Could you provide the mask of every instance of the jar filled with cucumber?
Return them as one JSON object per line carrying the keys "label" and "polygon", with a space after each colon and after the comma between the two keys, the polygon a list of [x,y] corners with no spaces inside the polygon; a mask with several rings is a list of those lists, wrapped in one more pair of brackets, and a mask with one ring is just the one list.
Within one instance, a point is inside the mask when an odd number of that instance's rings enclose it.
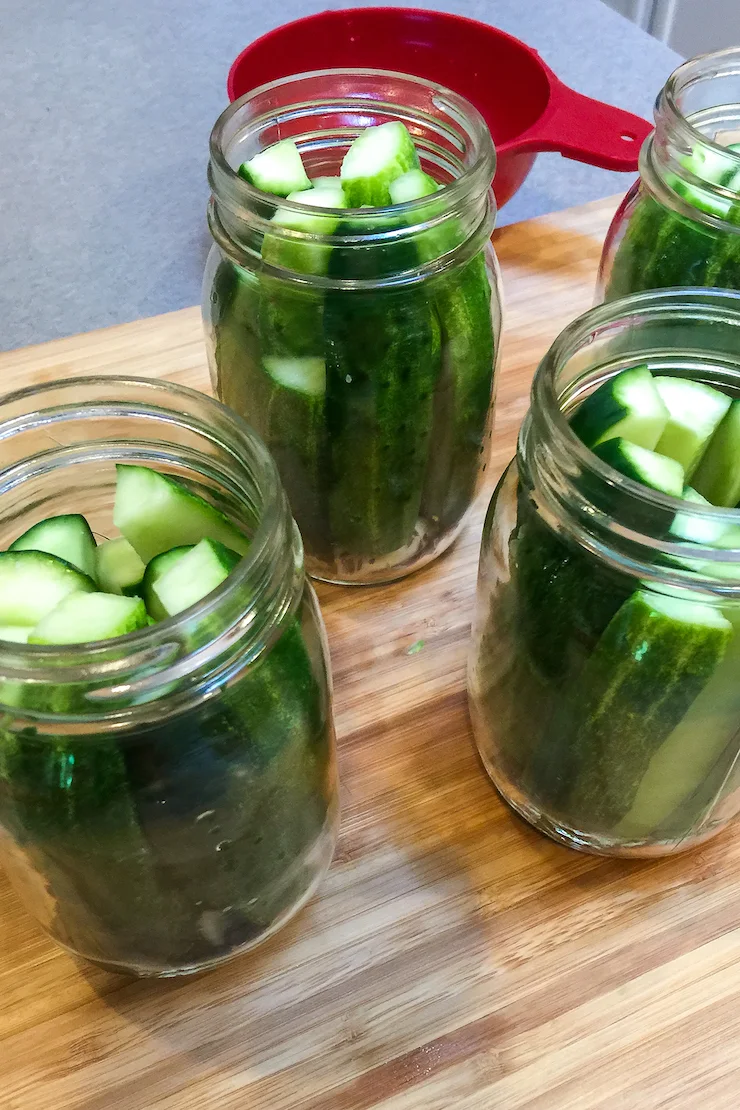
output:
{"label": "jar filled with cucumber", "polygon": [[494,493],[484,530],[469,682],[471,712],[480,755],[497,788],[514,809],[547,835],[585,851],[617,855],[658,855],[688,848],[722,829],[740,810],[740,305],[740,293],[714,290],[674,290],[643,293],[593,309],[563,331],[537,370],[517,453]]}
{"label": "jar filled with cucumber", "polygon": [[658,97],[655,112],[656,128],[644,144],[640,157],[640,178],[627,195],[613,221],[605,243],[600,269],[599,290],[605,299],[614,300],[631,293],[654,288],[700,286],[740,289],[740,47],[686,61],[673,73]]}
{"label": "jar filled with cucumber", "polygon": [[76,954],[110,969],[151,976],[182,974],[212,966],[258,943],[285,922],[311,894],[330,863],[336,837],[337,795],[327,650],[318,605],[304,575],[301,543],[272,459],[250,429],[233,413],[201,394],[166,383],[131,379],[82,378],[5,397],[0,437],[0,858],[25,905],[55,940]]}
{"label": "jar filled with cucumber", "polygon": [[219,118],[211,138],[209,223],[215,242],[206,269],[203,304],[211,373],[217,396],[252,424],[273,454],[304,542],[308,572],[327,581],[353,583],[389,581],[409,573],[441,553],[456,538],[473,501],[487,454],[500,323],[497,268],[490,240],[495,214],[491,186],[495,157],[489,133],[475,109],[457,95],[412,77],[356,71],[330,71],[284,79],[239,99]]}

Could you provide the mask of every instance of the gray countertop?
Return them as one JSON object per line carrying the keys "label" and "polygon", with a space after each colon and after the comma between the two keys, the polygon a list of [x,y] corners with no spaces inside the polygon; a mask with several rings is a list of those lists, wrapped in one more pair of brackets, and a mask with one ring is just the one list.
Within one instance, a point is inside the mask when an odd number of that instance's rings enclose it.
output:
{"label": "gray countertop", "polygon": [[[0,349],[8,349],[183,307],[199,301],[202,268],[209,244],[205,225],[207,140],[212,125],[226,103],[225,81],[230,62],[247,43],[279,23],[337,4],[298,0],[263,5],[245,0],[75,0],[0,0],[0,100],[3,120],[0,135],[0,205],[4,242],[0,265]],[[679,59],[675,54],[596,0],[449,0],[421,3],[415,6],[453,10],[494,24],[534,45],[562,80],[581,91],[649,117],[656,94]],[[508,223],[626,189],[629,177],[583,166],[554,155],[541,155],[523,188],[501,212],[498,223]]]}

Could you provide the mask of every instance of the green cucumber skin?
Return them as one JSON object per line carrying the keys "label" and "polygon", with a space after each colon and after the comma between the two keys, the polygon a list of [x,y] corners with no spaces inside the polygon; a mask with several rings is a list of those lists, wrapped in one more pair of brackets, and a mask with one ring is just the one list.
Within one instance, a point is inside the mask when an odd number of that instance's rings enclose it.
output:
{"label": "green cucumber skin", "polygon": [[515,571],[518,602],[518,628],[533,668],[542,679],[557,687],[576,681],[578,673],[612,619],[634,588],[629,578],[605,569],[591,556],[552,530],[541,518],[524,487],[520,484],[517,505],[517,526],[510,542],[510,562]]}
{"label": "green cucumber skin", "polygon": [[485,252],[480,252],[462,270],[442,275],[433,298],[441,329],[441,369],[434,395],[433,434],[421,505],[422,515],[436,523],[442,533],[455,528],[474,500],[483,454],[486,448],[494,393],[496,357],[494,327],[491,304],[492,290],[488,274]]}
{"label": "green cucumber skin", "polygon": [[[451,270],[421,287],[373,292],[342,290],[327,294],[291,287],[290,282],[237,270],[229,260],[222,261],[213,280],[211,343],[212,376],[218,397],[246,418],[264,440],[277,463],[297,523],[311,556],[330,562],[338,555],[369,559],[401,549],[413,539],[420,514],[435,534],[455,529],[473,499],[489,426],[495,359],[491,291],[483,251],[460,271]],[[308,396],[280,386],[264,371],[263,357],[322,357],[327,361],[327,396]],[[381,257],[336,250],[331,272],[352,268],[352,276],[376,277],[378,267],[402,268],[417,264],[416,246],[390,243]]]}
{"label": "green cucumber skin", "polygon": [[137,819],[119,746],[104,737],[86,736],[79,740],[40,735],[31,726],[18,733],[7,727],[0,729],[0,821],[45,881],[55,905],[55,916],[48,926],[62,942],[94,961],[126,965],[131,952],[150,954],[155,963],[169,960],[171,917],[156,882],[153,859]]}
{"label": "green cucumber skin", "polygon": [[[333,790],[332,729],[316,631],[294,617],[268,656],[199,708],[161,726],[113,741],[107,736],[75,738],[41,736],[32,726],[16,732],[8,725],[0,730],[0,819],[45,881],[57,909],[50,929],[61,940],[95,962],[142,969],[180,968],[224,955],[257,935],[301,895],[308,879],[300,861],[323,829],[331,808]],[[204,932],[204,913],[216,923]]]}
{"label": "green cucumber skin", "polygon": [[686,629],[649,611],[637,593],[618,610],[582,670],[577,683],[570,687],[551,721],[547,736],[533,757],[527,771],[528,785],[540,805],[556,808],[561,818],[587,834],[611,832],[630,809],[651,759],[696,699],[721,661],[731,636],[723,629],[704,629],[704,636],[689,636]]}
{"label": "green cucumber skin", "polygon": [[440,369],[440,331],[438,319],[423,290],[411,288],[399,291],[332,291],[327,294],[324,313],[327,377],[326,414],[331,455],[329,514],[333,543],[344,555],[373,558],[401,549],[413,539],[418,519],[432,431],[433,396]]}
{"label": "green cucumber skin", "polygon": [[308,550],[315,556],[331,559],[330,529],[326,490],[328,486],[330,457],[324,395],[310,396],[272,382],[262,412],[262,435],[277,465],[290,502],[292,512]]}
{"label": "green cucumber skin", "polygon": [[263,368],[262,357],[321,357],[323,353],[323,298],[313,290],[293,290],[286,281],[238,271],[230,261],[221,262],[213,282],[220,310],[213,326],[212,375],[218,398],[245,418],[264,441],[277,464],[293,513],[308,551],[326,559],[332,558],[327,501],[329,455],[323,397],[302,396],[277,384]]}
{"label": "green cucumber skin", "polygon": [[[666,208],[646,192],[642,191],[614,257],[605,292],[605,300],[610,301],[634,292],[673,286],[719,286],[732,289],[740,289],[740,234],[717,231]],[[740,223],[740,204],[737,217]]]}

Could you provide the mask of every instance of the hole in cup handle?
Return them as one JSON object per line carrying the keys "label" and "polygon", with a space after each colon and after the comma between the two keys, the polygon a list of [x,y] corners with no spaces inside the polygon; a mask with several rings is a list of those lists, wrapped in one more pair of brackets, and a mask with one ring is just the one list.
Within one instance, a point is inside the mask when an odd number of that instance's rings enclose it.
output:
{"label": "hole in cup handle", "polygon": [[550,97],[547,107],[538,121],[524,134],[516,145],[519,149],[533,151],[556,151],[566,157],[602,168],[626,172],[637,172],[640,148],[652,129],[652,124],[634,114],[578,93],[553,77],[550,82]]}

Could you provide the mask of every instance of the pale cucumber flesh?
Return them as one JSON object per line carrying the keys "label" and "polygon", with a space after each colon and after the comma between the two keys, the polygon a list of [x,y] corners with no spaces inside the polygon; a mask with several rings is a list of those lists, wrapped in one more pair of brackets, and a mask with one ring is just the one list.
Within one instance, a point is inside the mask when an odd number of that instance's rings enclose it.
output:
{"label": "pale cucumber flesh", "polygon": [[155,555],[177,546],[196,544],[208,536],[243,554],[248,550],[249,541],[220,511],[177,481],[147,467],[118,464],[117,469],[117,482],[114,515],[115,525],[135,549],[144,563],[148,563]]}
{"label": "pale cucumber flesh", "polygon": [[98,546],[96,554],[96,578],[102,592],[128,595],[137,593],[145,573],[145,565],[131,544],[123,536],[104,542]]}
{"label": "pale cucumber flesh", "polygon": [[71,565],[50,554],[29,550],[0,552],[0,626],[15,625],[33,627],[69,594],[79,592],[93,592],[96,588],[94,581]]}
{"label": "pale cucumber flesh", "polygon": [[184,555],[193,550],[193,545],[185,545],[168,550],[157,555],[147,564],[142,584],[141,594],[151,617],[155,620],[165,620],[168,614],[162,605],[154,590],[155,585],[163,575],[175,565]]}
{"label": "pale cucumber flesh", "polygon": [[283,140],[259,153],[247,162],[242,164],[239,170],[239,174],[261,191],[284,197],[294,192],[311,188],[311,184],[304,168],[300,153],[295,143],[289,140]]}
{"label": "pale cucumber flesh", "polygon": [[683,466],[686,479],[690,479],[717,428],[730,407],[730,397],[707,385],[687,379],[663,376],[655,379],[655,385],[668,411],[668,421],[655,448],[657,452],[678,461]]}
{"label": "pale cucumber flesh", "polygon": [[153,592],[167,615],[172,616],[190,607],[222,584],[239,561],[239,555],[213,540],[204,539],[178,560],[153,584]]}
{"label": "pale cucumber flesh", "polygon": [[62,600],[59,605],[44,617],[33,630],[29,638],[29,644],[73,644],[101,640],[125,635],[147,626],[147,611],[142,599],[104,593],[73,593]]}
{"label": "pale cucumber flesh", "polygon": [[654,450],[668,422],[668,411],[656,387],[656,383],[647,366],[638,366],[623,371],[604,382],[578,406],[571,420],[571,426],[578,437],[589,447],[593,448],[609,439],[622,438],[643,448]]}
{"label": "pale cucumber flesh", "polygon": [[605,462],[627,477],[650,488],[670,496],[681,497],[684,487],[684,472],[680,464],[674,460],[617,437],[600,444],[594,448],[594,453]]}
{"label": "pale cucumber flesh", "polygon": [[341,169],[342,184],[350,207],[375,206],[385,206],[391,204],[390,183],[411,169],[419,167],[418,155],[410,135],[402,122],[392,121],[375,127],[366,128],[353,142],[344,158]]}
{"label": "pale cucumber flesh", "polygon": [[711,439],[692,479],[693,487],[714,505],[730,507],[735,507],[740,499],[740,400],[733,400],[726,414]]}

